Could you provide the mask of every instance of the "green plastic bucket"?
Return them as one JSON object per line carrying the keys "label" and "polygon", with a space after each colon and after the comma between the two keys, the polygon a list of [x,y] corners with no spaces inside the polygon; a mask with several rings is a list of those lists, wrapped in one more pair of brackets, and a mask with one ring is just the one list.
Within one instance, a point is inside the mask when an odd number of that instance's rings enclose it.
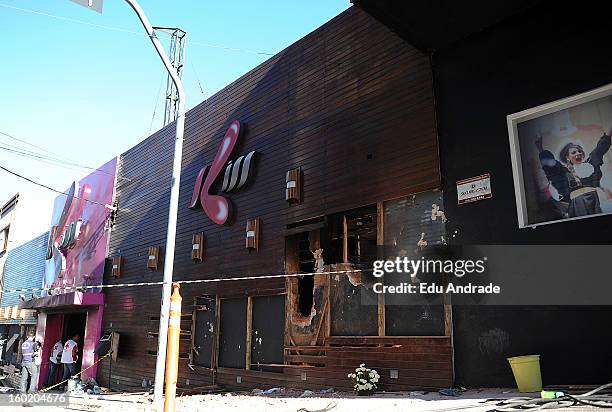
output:
{"label": "green plastic bucket", "polygon": [[540,355],[527,355],[525,356],[520,356],[507,358],[510,364],[516,382],[519,390],[519,392],[540,392],[542,389],[542,383],[540,365],[539,361]]}

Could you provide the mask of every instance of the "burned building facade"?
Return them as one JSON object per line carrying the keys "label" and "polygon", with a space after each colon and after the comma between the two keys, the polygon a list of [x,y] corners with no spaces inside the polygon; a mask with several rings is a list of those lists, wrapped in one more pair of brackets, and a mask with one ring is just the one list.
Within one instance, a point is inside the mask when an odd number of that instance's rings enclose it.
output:
{"label": "burned building facade", "polygon": [[[380,371],[382,390],[448,387],[453,383],[450,308],[439,302],[422,302],[417,305],[390,305],[371,290],[371,274],[366,270],[374,259],[414,253],[424,241],[431,245],[445,243],[445,221],[431,217],[442,205],[432,74],[429,58],[366,13],[353,7],[249,72],[187,113],[174,270],[174,280],[198,281],[182,285],[183,313],[180,353],[179,387],[194,387],[213,383],[234,387],[290,386],[352,388],[346,374],[363,362]],[[118,209],[110,241],[109,258],[113,262],[104,279],[105,285],[161,281],[175,127],[170,124],[120,156],[116,194]],[[100,383],[126,389],[150,385],[154,375],[161,292],[159,285],[105,289],[104,330],[118,332],[121,337],[116,362],[104,361],[97,371]]]}

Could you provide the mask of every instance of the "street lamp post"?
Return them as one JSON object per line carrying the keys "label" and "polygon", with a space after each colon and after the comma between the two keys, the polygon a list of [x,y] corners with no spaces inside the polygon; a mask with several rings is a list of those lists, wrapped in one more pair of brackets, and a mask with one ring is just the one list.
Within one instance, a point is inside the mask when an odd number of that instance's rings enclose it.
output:
{"label": "street lamp post", "polygon": [[162,299],[158,339],[158,346],[154,384],[154,405],[160,411],[163,406],[163,394],[166,360],[167,340],[173,273],[174,257],[177,221],[182,157],[185,114],[185,94],[182,82],[164,50],[144,12],[136,0],[126,0],[138,16],[157,52],[162,60],[176,87],[178,98],[178,109],[176,123],[176,132],[172,172],[166,243],[162,292]]}
{"label": "street lamp post", "polygon": [[[156,409],[161,411],[163,407],[164,376],[165,372],[170,305],[170,300],[172,289],[173,268],[179,196],[185,116],[185,94],[182,82],[176,70],[173,66],[146,15],[136,0],[125,0],[138,16],[148,35],[177,89],[178,105],[176,124],[176,131],[172,172],[166,246],[162,292],[162,299],[158,339],[158,346],[155,377],[154,400],[154,405]],[[101,13],[103,0],[71,0]]]}

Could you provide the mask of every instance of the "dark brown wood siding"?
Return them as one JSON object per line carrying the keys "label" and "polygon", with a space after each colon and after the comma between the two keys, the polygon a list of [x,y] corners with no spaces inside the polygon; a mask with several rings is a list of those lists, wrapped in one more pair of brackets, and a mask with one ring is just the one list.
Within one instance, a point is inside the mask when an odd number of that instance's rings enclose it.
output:
{"label": "dark brown wood siding", "polygon": [[[440,181],[431,75],[428,57],[407,44],[374,19],[356,8],[351,8],[254,69],[188,112],[186,122],[175,260],[175,279],[206,279],[236,276],[282,274],[285,269],[285,233],[287,224],[439,187]],[[110,256],[123,255],[123,275],[117,279],[107,276],[104,281],[111,284],[162,280],[174,130],[172,123],[121,155],[117,193],[119,210],[111,237]],[[119,360],[112,365],[112,387],[140,387],[143,380],[153,379],[156,334],[159,313],[161,289],[158,285],[107,289],[104,328],[121,332]],[[256,150],[260,153],[253,182],[249,187],[229,195],[235,209],[234,220],[230,226],[219,226],[212,223],[201,210],[188,210],[196,175],[203,166],[212,162],[220,141],[232,119],[241,119],[247,129],[236,149],[235,156]],[[182,286],[185,338],[181,342],[181,355],[189,353],[189,318],[194,297],[206,293],[230,296],[276,294],[285,292],[285,280],[281,278],[210,287],[194,284]],[[285,172],[301,166],[304,186],[302,203],[290,206],[285,200]],[[245,224],[249,218],[260,218],[261,230],[258,251],[245,250]],[[183,387],[189,377],[191,386],[209,382],[210,373],[187,369],[187,359],[182,359],[179,386]],[[201,263],[191,261],[192,235],[204,231],[206,238],[205,260]],[[147,269],[147,249],[151,246],[161,246],[159,270]],[[106,362],[99,370],[100,383],[108,385],[108,366]]]}

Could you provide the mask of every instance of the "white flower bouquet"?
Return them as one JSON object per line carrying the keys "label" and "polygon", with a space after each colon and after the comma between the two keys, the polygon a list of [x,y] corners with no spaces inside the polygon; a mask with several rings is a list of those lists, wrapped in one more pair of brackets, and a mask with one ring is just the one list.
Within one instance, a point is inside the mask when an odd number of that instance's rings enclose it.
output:
{"label": "white flower bouquet", "polygon": [[362,363],[359,367],[355,369],[354,373],[349,373],[348,376],[352,380],[354,389],[358,395],[368,395],[374,393],[377,389],[377,383],[381,377],[376,370],[370,369],[365,367],[365,364]]}

